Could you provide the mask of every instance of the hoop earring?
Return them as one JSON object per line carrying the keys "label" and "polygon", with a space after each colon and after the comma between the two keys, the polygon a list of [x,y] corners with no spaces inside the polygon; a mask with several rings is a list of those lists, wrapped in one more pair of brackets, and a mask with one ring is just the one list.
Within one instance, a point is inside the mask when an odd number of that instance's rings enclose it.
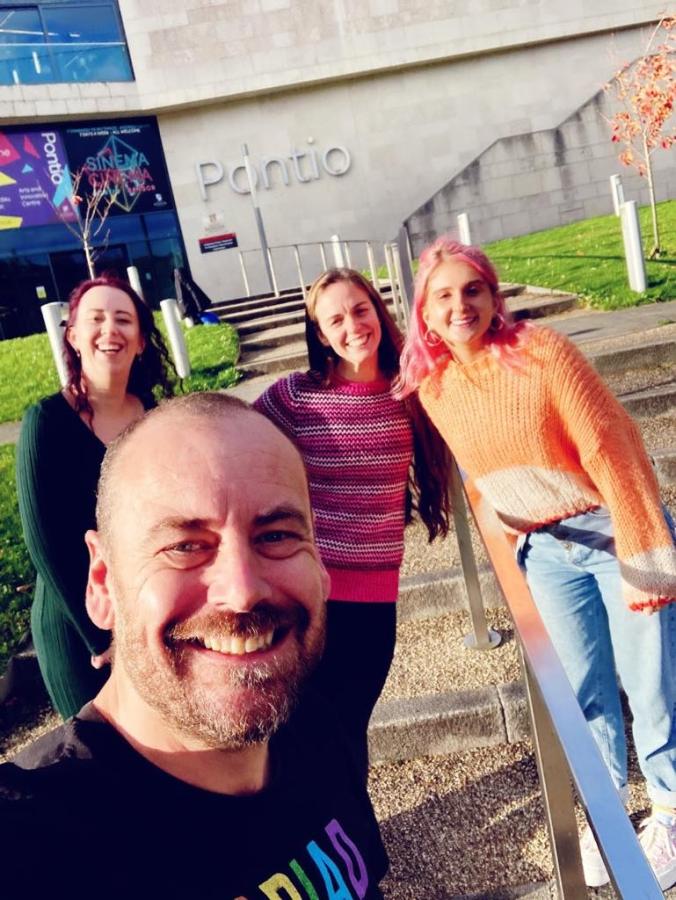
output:
{"label": "hoop earring", "polygon": [[503,330],[506,326],[506,322],[503,314],[497,311],[491,319],[491,330],[497,333]]}
{"label": "hoop earring", "polygon": [[434,347],[438,346],[442,343],[440,336],[435,332],[429,329],[424,332],[423,337],[424,342],[429,346]]}

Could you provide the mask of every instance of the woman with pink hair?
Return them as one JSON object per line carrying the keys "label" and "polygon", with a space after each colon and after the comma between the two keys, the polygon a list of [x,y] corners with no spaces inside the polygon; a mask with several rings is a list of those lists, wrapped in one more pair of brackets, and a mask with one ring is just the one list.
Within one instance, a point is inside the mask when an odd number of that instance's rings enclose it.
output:
{"label": "woman with pink hair", "polygon": [[[500,292],[495,269],[482,251],[442,236],[421,254],[410,331],[403,351],[397,393],[401,398],[418,389],[420,402],[484,501],[492,505],[506,530],[516,535],[519,561],[535,601],[619,793],[627,796],[627,755],[616,671],[631,704],[635,743],[654,809],[639,838],[663,890],[676,883],[676,555],[673,527],[660,502],[657,482],[636,426],[589,363],[570,341],[549,328],[513,322]],[[588,886],[600,886],[609,878],[590,829],[581,838],[583,868]]]}

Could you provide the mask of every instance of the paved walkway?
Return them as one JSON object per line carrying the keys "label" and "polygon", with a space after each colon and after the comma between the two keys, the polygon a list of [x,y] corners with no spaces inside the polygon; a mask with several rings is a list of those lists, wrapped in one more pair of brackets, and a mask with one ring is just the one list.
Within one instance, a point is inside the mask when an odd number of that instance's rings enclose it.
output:
{"label": "paved walkway", "polygon": [[[676,299],[666,302],[612,311],[592,311],[574,312],[547,319],[547,324],[579,343],[614,339],[676,322]],[[255,400],[266,388],[280,377],[282,373],[274,373],[245,380],[231,389],[234,394],[249,402]],[[20,422],[0,423],[0,444],[15,443],[19,436]]]}

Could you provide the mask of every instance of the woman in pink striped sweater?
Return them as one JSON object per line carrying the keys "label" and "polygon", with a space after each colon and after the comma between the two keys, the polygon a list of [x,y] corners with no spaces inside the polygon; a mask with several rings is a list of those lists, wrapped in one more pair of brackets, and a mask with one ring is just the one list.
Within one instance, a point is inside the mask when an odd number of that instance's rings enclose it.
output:
{"label": "woman in pink striped sweater", "polygon": [[307,373],[296,372],[274,383],[254,405],[287,433],[299,448],[307,467],[319,549],[332,581],[328,604],[327,645],[317,678],[321,689],[332,700],[356,749],[365,775],[367,767],[366,731],[370,715],[385,682],[394,652],[399,571],[403,556],[403,535],[413,499],[431,539],[448,531],[447,456],[443,444],[414,401],[396,401],[390,394],[391,382],[398,374],[402,339],[377,290],[358,271],[334,268],[321,275],[310,288],[306,305],[306,335],[310,367]]}

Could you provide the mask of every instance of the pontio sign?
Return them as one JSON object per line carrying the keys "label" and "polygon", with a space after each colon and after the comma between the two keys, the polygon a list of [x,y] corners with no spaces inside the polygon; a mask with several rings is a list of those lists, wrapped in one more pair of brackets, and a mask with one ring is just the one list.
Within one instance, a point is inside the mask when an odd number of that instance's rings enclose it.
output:
{"label": "pontio sign", "polygon": [[[274,155],[262,157],[258,160],[251,160],[256,187],[269,189],[276,183],[282,183],[286,186],[290,185],[292,179],[299,183],[307,183],[319,179],[322,171],[335,178],[344,175],[351,168],[351,155],[344,145],[332,145],[323,150],[314,147],[314,138],[307,139],[308,147],[302,150],[292,147],[287,155]],[[195,164],[197,179],[202,199],[207,200],[207,187],[217,184],[226,178],[232,190],[240,194],[249,194],[249,189],[244,162],[229,163],[224,166],[217,160],[203,160]]]}

